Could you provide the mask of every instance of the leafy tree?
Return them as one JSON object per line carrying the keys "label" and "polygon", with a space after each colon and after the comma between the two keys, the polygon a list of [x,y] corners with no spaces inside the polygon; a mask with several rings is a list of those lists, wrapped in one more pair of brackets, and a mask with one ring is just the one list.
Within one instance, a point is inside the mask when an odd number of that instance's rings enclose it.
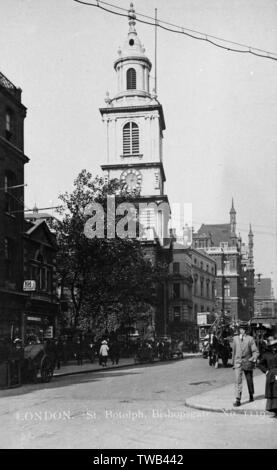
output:
{"label": "leafy tree", "polygon": [[[116,195],[117,204],[123,202],[134,202],[138,192],[128,193],[116,179],[105,185],[103,178],[97,177],[93,179],[89,172],[83,170],[76,179],[71,193],[67,192],[61,195],[62,206],[59,211],[61,219],[56,222],[55,228],[57,236],[58,249],[57,262],[57,271],[62,290],[62,297],[66,289],[69,294],[73,309],[73,326],[77,327],[83,324],[89,325],[94,320],[106,325],[111,315],[117,316],[115,323],[122,324],[130,324],[141,316],[157,303],[157,283],[165,273],[165,266],[158,262],[152,262],[146,258],[143,248],[139,240],[135,238],[107,238],[108,224],[105,216],[104,223],[104,238],[87,238],[84,232],[85,225],[91,215],[87,210],[88,205],[92,203],[99,203],[104,209],[104,214],[107,215],[107,196]],[[115,223],[121,218],[117,215]]]}

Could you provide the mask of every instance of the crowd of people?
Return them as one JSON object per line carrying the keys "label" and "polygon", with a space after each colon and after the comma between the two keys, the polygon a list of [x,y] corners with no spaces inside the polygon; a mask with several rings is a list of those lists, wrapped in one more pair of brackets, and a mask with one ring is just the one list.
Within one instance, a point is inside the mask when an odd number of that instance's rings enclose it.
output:
{"label": "crowd of people", "polygon": [[173,342],[166,338],[154,340],[155,339],[144,340],[140,338],[135,341],[126,349],[124,343],[120,342],[114,334],[111,338],[107,335],[97,340],[92,339],[88,340],[79,335],[74,338],[68,338],[65,334],[53,340],[48,340],[49,346],[53,352],[55,357],[55,368],[60,369],[61,365],[65,365],[74,360],[76,364],[81,366],[85,360],[93,363],[96,359],[102,367],[106,367],[109,361],[113,365],[118,365],[121,357],[126,357],[126,350],[128,353],[128,357],[132,357],[141,356],[141,358],[151,356],[152,360],[155,357],[160,360],[170,360],[176,353],[178,357],[182,357],[183,341]]}
{"label": "crowd of people", "polygon": [[92,364],[98,356],[100,366],[101,364],[104,368],[107,364],[108,358],[110,358],[112,364],[118,364],[120,357],[120,343],[115,339],[111,340],[108,338],[96,341],[92,340],[89,341],[79,336],[73,340],[69,340],[66,336],[61,336],[54,340],[55,358],[55,365],[59,370],[62,365],[67,365],[69,361],[76,360],[77,365],[83,365],[84,360],[89,360]]}

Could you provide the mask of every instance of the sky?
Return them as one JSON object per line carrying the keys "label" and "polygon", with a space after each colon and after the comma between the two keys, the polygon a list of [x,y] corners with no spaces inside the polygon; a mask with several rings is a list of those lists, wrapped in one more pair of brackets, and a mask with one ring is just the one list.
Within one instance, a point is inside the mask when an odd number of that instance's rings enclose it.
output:
{"label": "sky", "polygon": [[[255,270],[264,277],[273,277],[275,290],[277,294],[277,100],[277,61],[220,49],[207,43],[158,29],[157,75],[158,99],[163,106],[166,125],[164,136],[164,166],[167,179],[165,189],[171,203],[191,204],[194,230],[204,223],[228,223],[232,196],[237,214],[238,230],[246,243],[250,221],[254,234]],[[128,31],[128,19],[68,0],[0,0],[0,27],[0,70],[18,87],[23,88],[22,101],[28,109],[25,124],[25,153],[30,159],[25,170],[26,193],[25,202],[27,208],[57,205],[59,194],[72,189],[74,179],[84,167],[94,175],[101,174],[100,164],[105,163],[105,133],[99,109],[105,105],[104,101],[107,90],[112,97],[116,91],[116,78],[113,66],[119,46],[123,44]],[[135,0],[134,5],[137,12],[153,16],[157,7],[159,18],[173,24],[254,47],[277,53],[277,0]],[[154,64],[154,28],[137,22],[136,29],[150,59]],[[108,0],[112,4],[125,8],[130,8],[127,0]],[[154,88],[154,73],[152,69],[152,85]]]}

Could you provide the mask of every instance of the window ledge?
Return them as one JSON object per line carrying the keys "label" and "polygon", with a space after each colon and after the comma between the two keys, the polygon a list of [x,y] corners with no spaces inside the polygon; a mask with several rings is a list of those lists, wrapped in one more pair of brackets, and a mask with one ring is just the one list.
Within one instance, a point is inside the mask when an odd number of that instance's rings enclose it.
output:
{"label": "window ledge", "polygon": [[122,159],[127,158],[135,157],[142,158],[143,156],[143,154],[123,154],[125,155],[121,155],[121,157]]}

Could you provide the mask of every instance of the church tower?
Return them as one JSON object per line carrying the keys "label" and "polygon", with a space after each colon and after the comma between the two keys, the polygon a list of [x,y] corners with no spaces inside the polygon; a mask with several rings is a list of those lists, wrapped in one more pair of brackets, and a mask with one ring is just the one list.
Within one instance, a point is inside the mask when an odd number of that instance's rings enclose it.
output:
{"label": "church tower", "polygon": [[[100,108],[106,136],[106,162],[101,166],[106,181],[117,179],[125,185],[126,189],[131,191],[136,190],[138,194],[137,203],[155,203],[157,207],[165,202],[168,207],[168,199],[164,192],[165,175],[163,165],[163,154],[162,147],[165,124],[162,106],[157,99],[156,92],[150,93],[150,73],[152,65],[138,36],[136,29],[136,18],[135,11],[131,2],[129,13],[129,32],[122,48],[118,49],[118,57],[115,61],[114,65],[117,81],[117,94],[112,99],[107,92],[105,101],[106,107]],[[148,230],[147,238],[158,238],[161,242],[167,235],[167,221],[164,212],[148,208],[140,213],[140,223]]]}

